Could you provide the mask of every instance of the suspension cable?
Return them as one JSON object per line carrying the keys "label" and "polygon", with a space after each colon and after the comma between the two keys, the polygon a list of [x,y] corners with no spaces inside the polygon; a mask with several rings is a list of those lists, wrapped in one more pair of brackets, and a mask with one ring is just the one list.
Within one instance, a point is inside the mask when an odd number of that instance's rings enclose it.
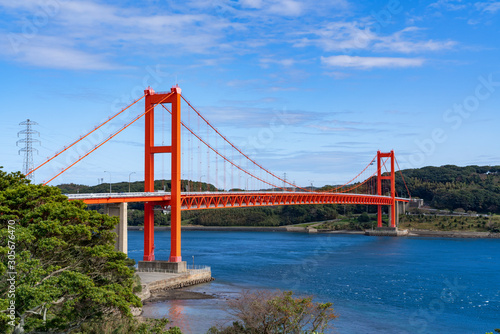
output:
{"label": "suspension cable", "polygon": [[400,168],[397,160],[395,156],[395,160],[397,165],[403,181],[406,189],[408,193],[410,200],[411,198],[411,194],[409,190],[405,181],[404,176],[401,170],[401,168]]}
{"label": "suspension cable", "polygon": [[106,143],[121,132],[139,119],[151,110],[155,108],[158,104],[160,104],[165,100],[173,94],[171,93],[166,96],[159,102],[148,109],[143,113],[138,116],[133,120],[130,122],[126,124],[120,129],[118,131],[111,135],[106,139],[82,156],[76,161],[69,166],[64,169],[55,176],[53,177],[48,181],[42,184],[46,185],[59,176],[75,165],[100,147]]}
{"label": "suspension cable", "polygon": [[287,184],[296,188],[298,188],[307,192],[312,192],[312,190],[302,188],[287,181],[281,178],[268,170],[259,164],[244,153],[237,147],[232,143],[213,126],[210,123],[207,119],[202,116],[200,112],[198,112],[186,98],[185,99],[183,95],[181,95],[182,99],[197,113],[199,117],[203,119],[210,127],[230,145],[237,151],[247,159],[270,175],[279,180]]}
{"label": "suspension cable", "polygon": [[26,176],[29,175],[64,152],[97,130],[112,120],[132,106],[138,102],[147,95],[145,93],[144,95],[134,101],[129,105],[125,108],[120,111],[98,126],[94,127],[95,128],[86,134],[87,135],[82,136],[78,139],[68,146],[59,151],[53,156],[38,166],[27,173]]}
{"label": "suspension cable", "polygon": [[334,189],[327,191],[330,192],[337,192],[338,189],[342,189],[345,186],[349,184],[356,179],[368,169],[371,164],[375,161],[376,157],[376,155],[361,172],[352,179],[343,185]]}
{"label": "suspension cable", "polygon": [[379,170],[378,168],[371,176],[361,183],[357,185],[347,189],[343,191],[339,191],[342,193],[345,193],[349,191],[353,190],[363,185],[364,184],[374,176],[375,176],[381,168],[385,166],[385,165],[389,159],[388,157],[383,163]]}
{"label": "suspension cable", "polygon": [[[185,128],[201,142],[218,155],[226,161],[243,172],[250,176],[275,188],[283,188],[278,186],[264,180],[256,176],[245,170],[241,167],[231,161],[212,147],[212,146],[205,141],[186,125],[181,121],[181,125]],[[170,114],[172,112],[171,111],[163,105],[161,106],[166,109]]]}

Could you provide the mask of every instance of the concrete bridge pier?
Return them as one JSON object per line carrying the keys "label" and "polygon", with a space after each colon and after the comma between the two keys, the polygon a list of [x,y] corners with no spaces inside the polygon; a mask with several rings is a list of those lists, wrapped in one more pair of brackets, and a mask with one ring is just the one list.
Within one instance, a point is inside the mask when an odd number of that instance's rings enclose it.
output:
{"label": "concrete bridge pier", "polygon": [[[394,226],[397,227],[399,226],[399,215],[407,211],[407,203],[398,201],[396,201],[395,211],[395,215]],[[389,210],[389,222],[391,223],[393,222],[392,211],[393,210]]]}
{"label": "concrete bridge pier", "polygon": [[115,233],[117,233],[117,236],[115,244],[115,249],[124,253],[127,254],[128,251],[127,220],[128,219],[127,214],[128,203],[124,202],[124,203],[109,204],[105,204],[105,214],[111,217],[119,217],[119,224],[115,228]]}

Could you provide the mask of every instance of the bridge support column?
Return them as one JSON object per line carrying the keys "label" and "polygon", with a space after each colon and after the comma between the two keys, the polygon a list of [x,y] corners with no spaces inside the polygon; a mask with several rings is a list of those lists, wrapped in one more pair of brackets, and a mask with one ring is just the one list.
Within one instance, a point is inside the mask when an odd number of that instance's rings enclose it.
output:
{"label": "bridge support column", "polygon": [[[169,260],[171,262],[181,262],[181,200],[181,90],[178,86],[174,86],[169,93],[155,93],[153,89],[149,88],[144,91],[145,95],[145,181],[144,185],[145,192],[154,192],[154,154],[161,153],[171,153],[171,197],[170,201],[171,213],[171,250]],[[171,146],[155,146],[154,141],[154,109],[157,105],[171,103]],[[153,209],[154,203],[145,203],[144,242],[144,261],[155,261],[154,248],[154,226]]]}
{"label": "bridge support column", "polygon": [[128,203],[124,202],[125,203],[113,204],[105,204],[105,212],[108,216],[115,217],[115,216],[119,217],[119,222],[115,229],[115,233],[117,233],[117,237],[115,240],[115,249],[124,253],[127,254],[128,250],[128,239],[127,222],[128,218],[127,213]]}
{"label": "bridge support column", "polygon": [[[390,224],[389,225],[390,227],[394,227],[398,226],[399,221],[398,216],[398,206],[397,203],[393,212],[392,206],[390,207],[389,214],[389,220]],[[394,214],[392,213],[395,212]]]}
{"label": "bridge support column", "polygon": [[[389,153],[383,153],[379,150],[377,153],[377,193],[380,197],[382,194],[382,180],[390,180],[390,188],[392,200],[392,203],[389,207],[389,227],[396,227],[396,222],[394,218],[396,215],[396,208],[395,185],[395,155],[393,150]],[[390,164],[391,170],[389,176],[382,176],[382,168],[386,163],[382,164],[382,158],[388,158],[391,160]],[[378,205],[378,222],[377,226],[382,228],[382,210],[380,205]]]}
{"label": "bridge support column", "polygon": [[382,206],[380,205],[378,205],[377,216],[377,227],[382,227]]}
{"label": "bridge support column", "polygon": [[154,205],[148,202],[144,202],[144,252],[143,261],[154,261],[154,213],[153,209]]}
{"label": "bridge support column", "polygon": [[171,154],[171,235],[171,248],[169,262],[182,262],[181,251],[181,101],[180,88],[172,88],[173,98],[171,101],[172,124],[171,129],[172,133]]}
{"label": "bridge support column", "polygon": [[395,212],[393,217],[393,212],[392,208],[389,212],[390,216],[391,227],[398,227],[399,225],[399,216],[407,211],[407,203],[405,202],[397,201],[395,205],[395,209],[394,210]]}
{"label": "bridge support column", "polygon": [[396,203],[396,213],[395,226],[398,227],[399,225],[400,215],[406,212],[407,208],[407,204],[406,202],[398,201]]}

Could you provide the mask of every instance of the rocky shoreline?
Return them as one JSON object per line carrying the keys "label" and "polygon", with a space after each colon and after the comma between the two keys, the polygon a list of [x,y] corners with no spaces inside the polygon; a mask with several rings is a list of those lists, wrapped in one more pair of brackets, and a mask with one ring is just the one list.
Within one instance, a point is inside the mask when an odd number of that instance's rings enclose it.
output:
{"label": "rocky shoreline", "polygon": [[500,238],[500,233],[480,232],[456,231],[443,231],[421,230],[410,230],[408,236],[413,237],[435,237],[458,238]]}
{"label": "rocky shoreline", "polygon": [[200,292],[186,291],[181,288],[177,289],[153,292],[149,298],[143,301],[143,304],[153,303],[171,300],[188,300],[209,299],[215,299],[219,297],[217,296]]}
{"label": "rocky shoreline", "polygon": [[[342,230],[317,230],[313,228],[291,226],[269,227],[234,227],[212,226],[182,226],[182,230],[189,231],[222,231],[245,232],[286,232],[309,233],[320,233],[343,234],[364,234],[364,231]],[[408,237],[433,237],[456,238],[500,238],[500,233],[480,232],[458,231],[443,231],[421,230],[409,230]],[[155,231],[169,231],[171,227],[165,226],[158,227],[155,227]],[[127,230],[143,230],[143,226],[129,226]]]}

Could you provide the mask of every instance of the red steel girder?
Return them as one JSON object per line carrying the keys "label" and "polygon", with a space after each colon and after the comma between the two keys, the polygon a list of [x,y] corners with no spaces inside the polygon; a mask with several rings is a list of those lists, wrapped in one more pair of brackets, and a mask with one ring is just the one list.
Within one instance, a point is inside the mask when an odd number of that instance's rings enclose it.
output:
{"label": "red steel girder", "polygon": [[[325,204],[352,204],[375,205],[392,205],[393,198],[388,196],[380,196],[342,193],[281,193],[283,194],[260,192],[262,193],[240,193],[220,192],[218,193],[195,194],[185,193],[181,194],[181,210],[214,209],[220,208],[237,207],[269,206],[284,205]],[[113,196],[97,198],[90,197],[81,199],[87,204],[103,204],[129,202],[149,202],[158,205],[169,205],[171,198],[170,194],[164,195],[159,195],[155,196],[138,196],[134,197],[128,196]],[[399,198],[398,201],[408,201]]]}

